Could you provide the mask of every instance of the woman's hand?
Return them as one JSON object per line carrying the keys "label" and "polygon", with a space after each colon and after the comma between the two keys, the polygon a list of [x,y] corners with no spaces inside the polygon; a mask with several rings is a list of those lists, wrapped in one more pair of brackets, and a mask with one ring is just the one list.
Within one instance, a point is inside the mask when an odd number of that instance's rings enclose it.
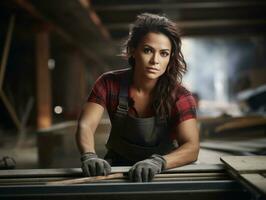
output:
{"label": "woman's hand", "polygon": [[154,154],[149,158],[138,162],[134,164],[132,168],[129,171],[129,178],[131,181],[140,182],[148,182],[152,180],[155,175],[156,174],[161,173],[162,170],[164,170],[166,162],[164,158],[162,156]]}
{"label": "woman's hand", "polygon": [[108,175],[111,171],[111,167],[109,163],[103,159],[99,158],[98,157],[95,153],[91,152],[86,152],[88,153],[84,153],[81,157],[82,166],[83,174],[86,176],[104,176]]}

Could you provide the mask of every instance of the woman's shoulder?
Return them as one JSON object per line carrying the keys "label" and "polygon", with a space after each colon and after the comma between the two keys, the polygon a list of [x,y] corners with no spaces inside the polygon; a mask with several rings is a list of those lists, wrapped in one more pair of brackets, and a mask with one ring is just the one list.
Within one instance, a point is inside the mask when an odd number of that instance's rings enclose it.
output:
{"label": "woman's shoulder", "polygon": [[124,76],[129,72],[130,72],[131,68],[123,68],[125,69],[114,70],[103,73],[100,77],[100,78],[107,79],[119,79]]}
{"label": "woman's shoulder", "polygon": [[181,85],[177,85],[176,87],[175,94],[176,98],[175,99],[175,106],[173,106],[172,113],[173,120],[176,122],[173,122],[177,125],[184,121],[192,118],[196,118],[196,103],[192,94],[188,89]]}
{"label": "woman's shoulder", "polygon": [[185,98],[188,97],[193,96],[191,92],[186,88],[183,86],[179,84],[177,84],[175,88],[175,90],[174,94],[177,100],[181,98]]}

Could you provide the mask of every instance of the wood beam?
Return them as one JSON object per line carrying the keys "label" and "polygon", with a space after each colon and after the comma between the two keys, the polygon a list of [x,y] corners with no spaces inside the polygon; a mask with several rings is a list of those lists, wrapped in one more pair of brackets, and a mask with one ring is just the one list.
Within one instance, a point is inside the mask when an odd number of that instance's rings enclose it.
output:
{"label": "wood beam", "polygon": [[255,7],[266,6],[266,2],[264,1],[226,1],[222,2],[216,1],[218,2],[191,2],[169,3],[155,3],[147,4],[149,3],[139,4],[130,4],[120,5],[122,4],[114,5],[98,5],[100,6],[95,5],[94,8],[96,12],[103,11],[127,11],[146,10],[146,11],[158,9],[159,10],[168,10],[189,9],[203,9],[207,8],[211,9],[216,8],[223,8],[225,9],[232,8],[232,9],[237,7],[244,8]]}
{"label": "wood beam", "polygon": [[88,14],[91,20],[98,28],[103,37],[107,40],[110,40],[111,38],[110,34],[108,30],[106,28],[102,23],[99,17],[91,5],[91,0],[79,0],[80,4],[87,10],[88,10]]}
{"label": "wood beam", "polygon": [[77,39],[72,36],[59,26],[47,18],[27,0],[14,0],[17,5],[28,12],[29,14],[35,18],[40,20],[41,22],[45,22],[50,29],[53,30],[67,42],[78,48],[83,55],[89,59],[90,59],[96,64],[100,66],[105,66],[107,65],[98,55],[88,48],[86,47],[80,42]]}
{"label": "wood beam", "polygon": [[48,68],[49,50],[49,33],[45,31],[43,31],[36,34],[36,74],[37,88],[36,94],[37,98],[37,127],[38,129],[51,127],[52,122],[52,118],[51,97],[51,82],[50,73]]}
{"label": "wood beam", "polygon": [[14,107],[12,105],[8,99],[2,87],[3,87],[3,84],[5,75],[5,71],[7,63],[9,53],[11,42],[13,32],[15,24],[15,15],[12,15],[10,19],[9,25],[8,27],[7,36],[5,41],[3,53],[1,61],[0,70],[0,99],[2,99],[3,103],[7,110],[17,129],[20,130],[22,129],[21,123],[18,118],[17,114]]}
{"label": "wood beam", "polygon": [[8,99],[4,92],[5,91],[0,91],[0,97],[2,100],[12,120],[17,129],[17,130],[21,131],[22,127],[20,120],[19,120],[16,112],[14,108]]}
{"label": "wood beam", "polygon": [[6,38],[4,46],[3,53],[1,61],[0,70],[0,91],[2,91],[2,86],[4,81],[5,73],[6,66],[9,52],[11,43],[12,34],[14,29],[15,21],[15,15],[12,15],[10,19],[10,20],[9,24]]}
{"label": "wood beam", "polygon": [[[250,20],[231,19],[229,20],[218,20],[212,19],[214,20],[203,20],[183,21],[176,21],[177,25],[182,29],[187,28],[195,28],[222,27],[220,26],[227,27],[241,26],[250,25],[255,25],[266,24],[266,19]],[[129,28],[129,24],[127,23],[114,23],[107,25],[107,27],[110,30],[128,30]]]}

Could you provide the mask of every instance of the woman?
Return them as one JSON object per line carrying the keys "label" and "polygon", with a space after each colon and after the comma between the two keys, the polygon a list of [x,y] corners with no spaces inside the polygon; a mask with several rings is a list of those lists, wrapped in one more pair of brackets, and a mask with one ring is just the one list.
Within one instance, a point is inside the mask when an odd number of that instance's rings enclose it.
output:
{"label": "woman", "polygon": [[[133,165],[129,172],[129,176],[130,180],[140,182],[151,181],[155,174],[160,173],[162,170],[180,166],[190,163],[196,160],[199,152],[199,136],[196,121],[196,105],[191,93],[181,86],[181,81],[183,73],[187,70],[186,65],[181,52],[181,42],[176,25],[166,17],[152,14],[145,13],[138,16],[131,30],[125,46],[129,64],[132,68],[108,72],[99,77],[95,84],[84,108],[78,123],[77,137],[77,143],[81,153],[82,168],[85,175],[88,176],[107,175],[111,170],[111,166],[118,166]],[[108,152],[104,159],[98,158],[95,152],[94,145],[94,134],[105,108],[107,109],[112,125],[110,136],[106,145]]]}

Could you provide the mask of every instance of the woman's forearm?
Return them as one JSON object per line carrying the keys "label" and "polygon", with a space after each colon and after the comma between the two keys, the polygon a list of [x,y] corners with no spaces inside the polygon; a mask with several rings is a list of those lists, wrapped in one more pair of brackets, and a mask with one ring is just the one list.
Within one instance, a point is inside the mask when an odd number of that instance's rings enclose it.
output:
{"label": "woman's forearm", "polygon": [[168,169],[172,168],[177,167],[188,164],[197,160],[198,155],[199,151],[199,144],[197,143],[191,143],[189,142],[182,145],[177,149],[170,153],[164,156],[162,157],[164,157],[166,161],[166,164],[165,168]]}
{"label": "woman's forearm", "polygon": [[81,154],[87,152],[95,152],[94,141],[94,133],[91,129],[89,125],[85,124],[79,123],[76,135],[76,139],[78,148]]}
{"label": "woman's forearm", "polygon": [[84,106],[82,112],[78,121],[78,125],[76,135],[76,140],[80,153],[93,152],[95,153],[94,140],[94,135],[97,127],[100,121],[102,115],[104,111],[104,108],[100,105],[91,102],[87,102]]}

